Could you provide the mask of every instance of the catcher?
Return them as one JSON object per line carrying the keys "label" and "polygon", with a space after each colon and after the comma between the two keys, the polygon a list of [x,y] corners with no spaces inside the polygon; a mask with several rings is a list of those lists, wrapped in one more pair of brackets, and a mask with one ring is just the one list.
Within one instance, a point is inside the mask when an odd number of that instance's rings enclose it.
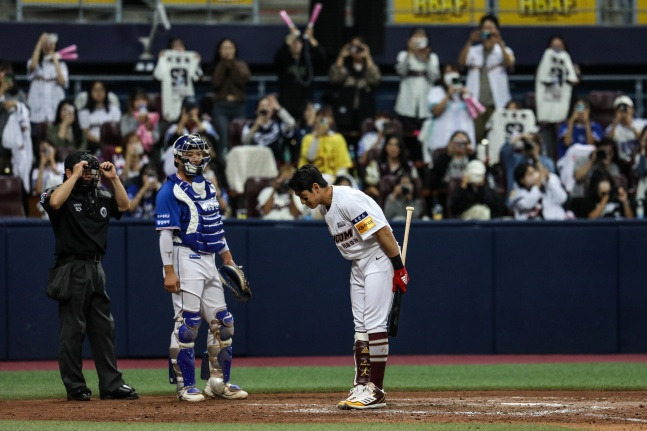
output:
{"label": "catcher", "polygon": [[[226,241],[215,187],[201,175],[210,159],[210,147],[203,138],[196,134],[182,136],[175,141],[173,152],[177,173],[169,176],[156,197],[156,228],[160,233],[159,245],[164,269],[164,289],[172,294],[175,317],[175,326],[171,335],[170,354],[170,381],[177,384],[177,396],[179,400],[193,402],[205,401],[205,395],[213,398],[244,399],[249,393],[229,382],[232,357],[232,340],[234,333],[234,320],[225,303],[223,284],[234,291],[244,300],[251,296],[244,277],[234,261]],[[208,379],[204,394],[196,385],[194,344],[202,318],[209,324],[207,347],[209,367]],[[215,258],[218,253],[224,265],[219,276]]]}

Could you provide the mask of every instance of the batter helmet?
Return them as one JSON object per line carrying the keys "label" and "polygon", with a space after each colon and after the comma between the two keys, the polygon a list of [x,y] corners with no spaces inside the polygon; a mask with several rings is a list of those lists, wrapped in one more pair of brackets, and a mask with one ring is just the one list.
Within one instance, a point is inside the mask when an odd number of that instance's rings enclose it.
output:
{"label": "batter helmet", "polygon": [[[191,134],[187,135],[183,135],[174,142],[174,155],[179,158],[184,167],[185,173],[192,176],[201,174],[209,162],[210,160],[210,148],[208,143],[198,134]],[[199,165],[195,165],[190,162],[190,159],[186,153],[187,151],[197,150],[202,152],[202,159]]]}
{"label": "batter helmet", "polygon": [[[85,190],[91,190],[97,187],[100,177],[100,164],[97,158],[88,152],[78,151],[67,156],[64,162],[64,168],[66,169],[73,170],[75,165],[82,161],[86,161],[87,165],[84,169],[84,173],[89,170],[92,174],[92,179],[86,180],[82,176],[75,186]],[[66,180],[66,176],[64,174],[64,180]]]}

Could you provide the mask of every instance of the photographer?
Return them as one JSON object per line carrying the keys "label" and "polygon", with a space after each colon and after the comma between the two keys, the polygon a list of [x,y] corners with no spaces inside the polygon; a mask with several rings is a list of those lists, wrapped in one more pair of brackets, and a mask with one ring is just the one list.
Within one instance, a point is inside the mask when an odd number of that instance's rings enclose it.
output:
{"label": "photographer", "polygon": [[424,203],[422,199],[418,197],[418,192],[409,173],[405,172],[400,175],[396,184],[392,192],[387,196],[384,209],[384,215],[389,220],[406,220],[406,206],[413,206],[414,210],[412,216],[413,219],[420,219],[424,207]]}
{"label": "photographer", "polygon": [[603,174],[596,181],[592,181],[590,186],[588,195],[584,198],[574,199],[571,204],[571,208],[578,218],[598,219],[599,218],[623,218],[634,219],[634,214],[627,193],[623,187],[618,187],[614,186],[612,177]]}
{"label": "photographer", "polygon": [[443,66],[441,82],[430,90],[427,98],[428,106],[433,117],[431,131],[428,136],[424,138],[423,147],[423,160],[429,164],[433,164],[433,151],[446,146],[451,135],[458,130],[466,131],[471,142],[475,142],[474,121],[470,115],[464,99],[469,93],[460,78],[457,67],[451,63]]}
{"label": "photographer", "polygon": [[329,67],[328,76],[331,84],[337,88],[334,94],[333,105],[335,112],[335,120],[340,133],[356,132],[362,122],[366,118],[372,117],[375,113],[375,90],[380,83],[380,69],[373,61],[370,48],[366,45],[361,37],[356,36],[350,42],[343,46],[335,62]]}
{"label": "photographer", "polygon": [[130,200],[130,208],[124,215],[124,217],[142,219],[154,219],[156,210],[156,197],[161,185],[157,175],[155,166],[150,164],[146,164],[141,167],[138,175],[129,180],[125,188]]}
{"label": "photographer", "polygon": [[57,154],[56,149],[53,145],[46,141],[41,141],[39,149],[39,163],[38,168],[32,171],[32,194],[39,196],[47,189],[61,184],[64,170],[63,162],[57,160]]}
{"label": "photographer", "polygon": [[55,51],[58,40],[58,35],[54,33],[42,33],[35,46],[31,57],[27,63],[27,78],[30,82],[28,97],[28,103],[31,115],[30,119],[31,123],[54,122],[56,118],[57,106],[65,97],[65,90],[69,86],[68,69],[66,63],[61,61]]}
{"label": "photographer", "polygon": [[259,101],[257,107],[255,120],[247,123],[243,128],[241,136],[241,140],[244,145],[259,145],[269,147],[272,151],[277,164],[280,165],[290,160],[285,160],[285,144],[294,137],[296,129],[296,121],[288,111],[280,105],[278,101],[274,95],[269,95]]}
{"label": "photographer", "polygon": [[445,151],[441,152],[435,160],[432,168],[429,172],[426,186],[436,192],[448,186],[452,181],[456,180],[460,181],[463,177],[468,164],[471,160],[475,159],[475,150],[467,133],[463,131],[456,131],[450,138]]}
{"label": "photographer", "polygon": [[647,120],[633,117],[635,112],[633,101],[626,94],[618,97],[614,100],[615,116],[614,120],[605,130],[606,135],[612,139],[615,143],[617,155],[617,162],[621,172],[627,179],[631,180],[631,167],[635,153],[639,150],[639,146],[638,142],[642,131],[647,125]]}
{"label": "photographer", "polygon": [[515,186],[510,195],[510,206],[514,212],[515,220],[543,219],[548,220],[563,220],[567,218],[567,214],[563,206],[568,199],[568,195],[562,186],[558,176],[542,166],[535,167],[525,162],[518,165],[514,171]]}
{"label": "photographer", "polygon": [[299,198],[295,194],[291,192],[287,184],[294,172],[294,166],[287,164],[280,168],[279,175],[275,180],[273,186],[264,188],[259,194],[257,200],[257,207],[263,219],[272,220],[293,220],[301,217],[303,213],[304,209]]}
{"label": "photographer", "polygon": [[558,135],[557,158],[563,157],[570,146],[574,144],[587,145],[595,145],[601,140],[604,135],[602,127],[600,124],[590,119],[590,106],[587,100],[583,98],[578,98],[573,106],[571,114],[567,121],[561,124],[559,128]]}
{"label": "photographer", "polygon": [[541,169],[543,167],[548,171],[552,173],[556,173],[555,166],[552,159],[541,154],[542,145],[540,136],[536,133],[526,133],[514,137],[510,142],[507,142],[501,147],[500,158],[506,173],[506,191],[508,195],[514,186],[514,172],[517,166],[522,163],[526,163],[533,166],[537,169]]}
{"label": "photographer", "polygon": [[495,190],[490,187],[486,179],[486,166],[481,160],[472,160],[468,164],[462,181],[460,187],[454,189],[450,194],[449,203],[450,214],[454,217],[466,220],[487,220],[499,218],[505,215],[505,210],[504,203]]}
{"label": "photographer", "polygon": [[614,141],[609,138],[605,137],[598,144],[596,150],[592,152],[588,158],[582,158],[576,161],[574,170],[575,184],[571,196],[574,197],[584,197],[588,195],[587,191],[587,186],[594,183],[601,176],[606,176],[619,184],[616,185],[623,185],[627,182],[618,165],[614,162],[615,154],[615,148]]}
{"label": "photographer", "polygon": [[[475,122],[475,131],[477,143],[485,137],[485,124],[495,108],[502,109],[511,98],[508,80],[508,71],[514,67],[515,59],[513,51],[506,45],[501,36],[498,19],[492,15],[486,15],[481,18],[479,28],[472,31],[469,38],[460,52],[458,60],[459,65],[467,70],[467,80],[466,85],[471,94],[487,109]],[[481,85],[486,79],[488,85]]]}

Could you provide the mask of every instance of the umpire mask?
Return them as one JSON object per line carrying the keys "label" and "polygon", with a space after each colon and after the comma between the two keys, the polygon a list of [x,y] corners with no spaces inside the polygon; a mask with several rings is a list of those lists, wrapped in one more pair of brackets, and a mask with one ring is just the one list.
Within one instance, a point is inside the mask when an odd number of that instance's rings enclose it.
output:
{"label": "umpire mask", "polygon": [[[75,165],[82,161],[88,162],[84,169],[81,178],[75,183],[75,189],[84,190],[92,190],[97,187],[100,177],[100,165],[98,159],[90,153],[78,151],[69,155],[65,160],[64,165],[65,169],[73,171]],[[68,179],[65,176],[64,180]]]}

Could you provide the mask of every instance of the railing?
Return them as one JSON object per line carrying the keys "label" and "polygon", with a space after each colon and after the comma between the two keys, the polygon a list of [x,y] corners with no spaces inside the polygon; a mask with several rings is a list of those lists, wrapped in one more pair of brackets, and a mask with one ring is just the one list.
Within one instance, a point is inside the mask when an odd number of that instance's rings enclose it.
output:
{"label": "railing", "polygon": [[[574,90],[575,94],[585,96],[589,91],[596,90],[622,91],[633,99],[635,104],[636,115],[641,117],[645,114],[646,98],[644,86],[647,75],[586,75],[581,78],[581,82]],[[126,99],[130,88],[141,86],[152,92],[159,92],[159,82],[152,80],[149,75],[70,75],[71,97],[87,89],[89,83],[98,80],[103,81],[110,90],[118,94],[122,100]],[[377,93],[378,109],[391,111],[395,100],[400,79],[397,75],[382,76],[382,81]],[[277,81],[276,75],[253,75],[247,87],[248,97],[253,101],[257,100],[274,91]],[[526,92],[534,90],[534,75],[510,75],[509,80],[514,100],[522,100]],[[206,78],[195,86],[198,96],[210,91],[210,76]],[[320,92],[328,89],[328,78],[324,76],[317,76],[314,80]],[[25,84],[26,78],[25,74],[16,77],[21,85]]]}

